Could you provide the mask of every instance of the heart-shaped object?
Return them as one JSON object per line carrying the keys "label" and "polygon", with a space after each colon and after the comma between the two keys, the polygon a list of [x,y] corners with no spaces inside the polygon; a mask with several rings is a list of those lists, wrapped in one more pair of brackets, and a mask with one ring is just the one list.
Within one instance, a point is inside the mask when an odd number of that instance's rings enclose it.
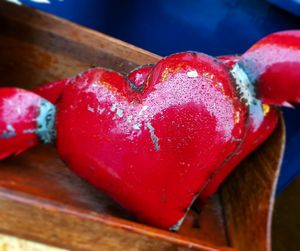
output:
{"label": "heart-shaped object", "polygon": [[124,207],[134,212],[140,220],[162,228],[177,229],[187,210],[198,194],[205,187],[212,176],[238,152],[245,136],[248,117],[248,106],[240,99],[234,83],[235,81],[225,65],[206,55],[192,52],[186,52],[173,55],[159,61],[150,72],[143,86],[139,88],[118,73],[101,69],[92,69],[71,80],[65,88],[58,104],[57,119],[57,145],[60,155],[73,171],[110,195]]}
{"label": "heart-shaped object", "polygon": [[[202,54],[184,53],[173,55],[162,60],[155,67],[140,68],[129,75],[130,83],[117,73],[99,69],[91,70],[74,79],[68,80],[59,104],[58,129],[58,147],[62,157],[75,172],[109,194],[125,207],[135,212],[140,219],[160,227],[176,229],[197,193],[203,202],[215,192],[219,185],[238,163],[269,136],[277,122],[277,113],[274,108],[257,100],[249,73],[251,58],[248,52],[240,58],[220,58],[224,64]],[[224,142],[220,143],[220,138],[226,138],[217,131],[218,119],[224,123],[219,127],[225,132],[226,126],[231,126],[232,131]],[[261,81],[261,86],[271,84],[267,81]],[[218,92],[225,99],[218,101]],[[192,143],[182,144],[188,138]],[[91,150],[81,154],[85,148]],[[219,117],[215,115],[227,115],[228,117]],[[210,111],[211,106],[218,107]],[[132,186],[134,190],[124,188]],[[172,143],[168,146],[168,140]]]}
{"label": "heart-shaped object", "polygon": [[[240,162],[242,160],[262,143],[264,142],[274,129],[278,120],[277,109],[273,106],[265,104],[261,104],[259,100],[255,100],[260,104],[258,106],[252,106],[252,111],[248,113],[249,119],[247,122],[246,134],[237,152],[230,159],[226,160],[226,163],[219,168],[217,168],[215,173],[209,179],[205,188],[199,194],[199,199],[200,205],[206,202],[209,197],[214,194],[223,181]],[[52,102],[56,103],[64,87],[69,83],[70,79],[63,80],[40,86],[35,89],[35,92]],[[146,65],[135,69],[130,73],[129,73],[127,77],[135,86],[139,88],[142,87],[149,73],[152,69],[154,65]],[[223,62],[231,71],[234,66],[241,58],[238,56],[222,56],[217,58]],[[80,85],[82,84],[81,80],[78,80],[75,85]]]}
{"label": "heart-shaped object", "polygon": [[[55,82],[41,87],[34,91],[57,105],[57,147],[60,155],[73,171],[107,193],[126,208],[134,212],[140,220],[159,227],[174,230],[178,229],[188,209],[198,195],[202,202],[215,192],[219,185],[240,161],[267,138],[275,127],[277,122],[277,110],[269,104],[291,105],[287,102],[299,102],[300,92],[297,69],[299,65],[300,31],[290,31],[273,34],[261,40],[240,57],[223,57],[218,60],[200,53],[188,52],[174,54],[159,61],[156,65],[143,67],[132,72],[126,77],[113,71],[97,68],[89,70],[73,78]],[[281,92],[283,82],[288,88]],[[287,76],[283,80],[282,73]]]}

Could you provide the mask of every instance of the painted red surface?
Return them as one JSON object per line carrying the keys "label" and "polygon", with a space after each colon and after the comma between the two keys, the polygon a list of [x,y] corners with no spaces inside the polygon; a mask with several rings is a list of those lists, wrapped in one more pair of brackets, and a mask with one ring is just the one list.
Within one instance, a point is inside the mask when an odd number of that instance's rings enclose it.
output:
{"label": "painted red surface", "polygon": [[[215,192],[221,183],[240,161],[262,143],[271,133],[277,124],[278,114],[275,105],[289,105],[289,102],[299,102],[300,92],[299,84],[300,38],[300,31],[287,31],[273,34],[261,40],[241,56],[224,56],[216,59],[200,53],[188,52],[178,53],[162,59],[156,65],[140,67],[126,76],[113,71],[100,68],[91,69],[75,77],[48,84],[34,90],[38,94],[52,102],[57,104],[57,148],[61,157],[75,173],[106,192],[124,207],[134,212],[141,221],[163,228],[176,230],[187,211],[198,195],[202,203]],[[2,144],[2,159],[15,151],[11,146],[4,149]],[[0,129],[6,133],[8,123],[3,115]],[[36,110],[24,110],[23,116],[36,116]],[[4,106],[5,99],[1,98],[2,112],[14,108]],[[22,125],[22,120],[31,121],[24,117],[16,121]],[[23,145],[22,141],[11,145]],[[2,142],[9,139],[1,137]]]}
{"label": "painted red surface", "polygon": [[131,72],[129,73],[127,77],[134,85],[138,87],[142,87],[143,86],[146,79],[151,70],[152,70],[154,65],[146,65],[139,67],[135,69]]}
{"label": "painted red surface", "polygon": [[35,93],[46,99],[50,102],[54,104],[56,104],[59,100],[60,97],[63,92],[64,88],[68,82],[70,80],[66,79],[62,79],[64,80],[60,80],[49,83],[44,84],[37,87],[32,90]]}
{"label": "painted red surface", "polygon": [[299,86],[300,72],[300,30],[293,30],[289,31],[277,32],[264,38],[252,46],[241,58],[240,63],[247,72],[254,83],[256,83],[258,95],[264,103],[280,105],[290,106],[288,102],[293,102],[300,103],[300,90]]}
{"label": "painted red surface", "polygon": [[[211,179],[211,180],[205,188],[199,195],[199,205],[205,203],[208,198],[215,193],[220,185],[224,180],[241,161],[261,144],[266,140],[275,128],[277,124],[278,120],[278,110],[276,107],[265,104],[261,104],[260,106],[256,107],[257,108],[261,107],[261,109],[256,109],[251,111],[248,106],[248,116],[246,126],[246,132],[243,140],[238,151],[232,158],[228,160],[225,164]],[[231,70],[234,65],[238,61],[239,57],[235,56],[229,56],[223,57],[223,56],[218,58],[227,65]]]}
{"label": "painted red surface", "polygon": [[39,114],[39,106],[41,98],[35,94],[27,91],[16,88],[1,88],[0,91],[0,159],[3,159],[13,154],[18,154],[35,145],[39,142],[38,137],[35,131],[37,127],[36,119]]}
{"label": "painted red surface", "polygon": [[124,207],[134,212],[140,220],[162,228],[172,228],[182,218],[200,190],[204,187],[211,176],[223,163],[225,159],[230,158],[235,154],[245,134],[245,121],[247,114],[246,106],[241,102],[235,91],[233,80],[226,67],[212,58],[203,54],[189,53],[179,53],[166,58],[156,64],[148,77],[141,91],[136,91],[125,78],[117,73],[100,69],[92,69],[78,76],[66,86],[61,100],[58,104],[57,127],[57,145],[60,155],[73,171],[110,195]]}
{"label": "painted red surface", "polygon": [[[257,128],[253,127],[253,122],[255,115],[250,116],[249,128],[239,155],[232,159],[214,178],[206,188],[200,195],[200,199],[204,201],[217,190],[219,185],[229,173],[233,170],[235,166],[267,138],[275,127],[278,119],[276,113],[276,109],[273,105],[291,106],[290,102],[300,103],[300,31],[295,30],[293,31],[285,31],[272,34],[264,38],[258,42],[239,58],[236,55],[231,61],[230,56],[220,57],[231,69],[237,61],[247,73],[252,83],[255,83],[258,98],[264,103],[263,107],[264,113],[264,119]],[[271,106],[265,105],[270,104]]]}

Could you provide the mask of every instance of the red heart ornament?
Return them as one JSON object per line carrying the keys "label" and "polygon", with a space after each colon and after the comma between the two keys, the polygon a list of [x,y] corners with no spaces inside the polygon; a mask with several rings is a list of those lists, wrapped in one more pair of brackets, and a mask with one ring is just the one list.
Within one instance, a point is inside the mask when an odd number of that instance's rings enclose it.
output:
{"label": "red heart ornament", "polygon": [[[262,105],[259,100],[253,100],[259,104],[250,104],[246,105],[240,101],[240,94],[245,95],[249,99],[254,98],[248,93],[238,93],[242,90],[236,90],[236,81],[248,81],[247,76],[243,76],[243,71],[237,71],[234,67],[239,58],[237,57],[224,57],[220,58],[229,69],[221,65],[227,72],[226,75],[234,76],[229,86],[228,83],[223,85],[232,90],[234,94],[228,97],[238,100],[241,111],[238,112],[243,115],[244,120],[241,124],[245,133],[240,138],[232,136],[236,146],[234,150],[231,149],[232,153],[226,157],[226,153],[221,157],[223,161],[218,167],[214,162],[215,169],[208,169],[204,168],[200,174],[206,174],[205,179],[200,181],[200,189],[196,190],[200,193],[199,197],[202,203],[211,195],[214,193],[224,179],[234,168],[240,161],[266,139],[274,128],[277,122],[277,113],[275,109],[267,105]],[[145,90],[151,81],[156,85],[158,81],[151,80],[151,77],[158,75],[160,79],[177,75],[173,73],[184,74],[188,76],[187,84],[194,78],[198,78],[198,71],[202,68],[202,74],[205,76],[204,81],[210,81],[215,77],[212,77],[213,73],[209,74],[210,69],[207,71],[205,64],[209,65],[213,62],[199,62],[208,57],[201,54],[189,53],[182,53],[168,57],[162,61],[155,67],[149,66],[138,68],[128,75],[128,78],[131,82],[126,81],[123,77],[114,72],[108,72],[102,69],[96,69],[86,73],[82,76],[72,80],[70,79],[55,82],[39,88],[36,91],[45,97],[55,102],[62,91],[68,83],[78,87],[80,89],[87,84],[87,79],[89,79],[89,85],[93,85],[97,81],[116,86],[116,90],[121,90],[125,96],[133,96],[138,102],[144,94]],[[138,215],[140,219],[150,223],[162,227],[168,227],[155,223],[153,219],[148,219],[144,216],[140,216],[136,209],[127,204],[122,202],[119,197],[127,198],[133,196],[124,194],[113,197],[125,207],[133,211]],[[111,190],[107,190],[98,184],[101,180],[98,176],[92,183],[112,195]],[[91,181],[90,174],[84,175],[79,170],[78,174]],[[107,74],[103,82],[102,75],[99,79],[93,75],[97,75]],[[144,213],[145,209],[136,205],[134,206]],[[196,197],[194,195],[186,200],[190,202]],[[173,79],[168,82],[170,86],[174,86]],[[90,105],[88,111],[95,111],[95,109]],[[179,203],[172,199],[173,206]],[[183,65],[183,58],[189,59]],[[180,224],[176,224],[171,229],[177,228]],[[99,127],[97,123],[92,122],[98,129]],[[205,121],[209,126],[211,121],[207,120]],[[184,210],[178,214],[184,216]],[[66,89],[65,92],[71,94],[70,90]],[[91,104],[85,99],[84,104]],[[198,92],[201,97],[205,97],[205,95]],[[109,152],[115,152],[115,149],[110,149]],[[87,109],[83,109],[83,113],[87,113]],[[122,179],[129,180],[125,175]],[[155,211],[148,213],[153,216]],[[224,72],[220,72],[221,76],[224,76]],[[68,147],[63,146],[62,149],[68,149]],[[171,189],[168,193],[175,193]],[[164,208],[166,205],[157,205]],[[92,142],[88,140],[87,146]],[[70,163],[71,167],[77,165]],[[164,69],[160,73],[158,69]],[[66,100],[65,95],[61,99]],[[217,147],[216,152],[221,151]],[[107,82],[107,76],[110,76],[109,79]],[[241,74],[241,76],[236,76],[236,74]],[[185,81],[181,81],[180,86]],[[65,106],[69,106],[72,101]],[[183,134],[185,138],[188,134]],[[199,150],[203,146],[198,146]],[[213,102],[211,99],[208,103]],[[85,168],[79,167],[80,170]],[[177,97],[181,97],[182,93]],[[159,103],[163,102],[159,99]],[[96,152],[94,156],[98,156]],[[202,164],[204,158],[202,156]],[[153,178],[149,183],[153,182]],[[231,69],[231,74],[228,73]],[[78,89],[74,92],[79,92]],[[118,112],[123,113],[123,110]],[[158,206],[158,211],[161,211]],[[101,96],[101,94],[94,93]],[[104,110],[100,110],[102,113]],[[109,180],[112,178],[106,178]],[[204,93],[206,94],[206,89]]]}
{"label": "red heart ornament", "polygon": [[57,145],[60,155],[73,171],[110,195],[124,207],[134,212],[140,220],[162,228],[176,229],[187,210],[198,194],[206,185],[210,177],[229,159],[236,154],[245,135],[245,125],[247,118],[247,106],[241,101],[234,84],[234,80],[225,65],[206,55],[188,52],[173,55],[159,61],[150,72],[141,90],[118,73],[101,69],[92,69],[71,80],[65,89],[58,105],[57,122]]}
{"label": "red heart ornament", "polygon": [[[186,212],[198,194],[202,202],[215,192],[219,185],[238,163],[269,136],[277,122],[277,112],[275,108],[266,104],[289,105],[288,101],[296,102],[300,101],[299,75],[296,71],[299,65],[300,31],[287,31],[273,34],[261,40],[240,57],[233,58],[223,57],[221,62],[203,54],[189,52],[176,54],[162,59],[153,68],[149,66],[133,71],[127,78],[115,72],[102,69],[92,69],[74,78],[58,81],[34,90],[58,105],[57,126],[57,145],[60,155],[75,172],[99,188],[105,191],[126,208],[134,212],[140,220],[159,227],[177,230]],[[259,95],[265,104],[258,100]],[[12,151],[7,151],[5,157]]]}

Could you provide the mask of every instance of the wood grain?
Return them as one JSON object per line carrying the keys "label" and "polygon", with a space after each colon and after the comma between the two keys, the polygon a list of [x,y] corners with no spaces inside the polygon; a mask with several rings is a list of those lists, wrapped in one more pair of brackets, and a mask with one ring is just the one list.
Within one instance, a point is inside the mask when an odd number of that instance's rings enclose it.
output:
{"label": "wood grain", "polygon": [[[284,133],[281,126],[267,143],[239,167],[226,183],[220,193],[213,197],[200,212],[190,211],[179,233],[173,233],[145,226],[136,222],[134,217],[101,192],[95,189],[70,172],[58,157],[53,146],[39,146],[19,156],[10,158],[0,163],[0,231],[6,233],[74,250],[112,250],[124,249],[129,250],[229,250],[233,247],[243,251],[249,251],[246,244],[253,240],[261,244],[254,250],[261,251],[267,250],[269,227],[274,185],[277,178],[278,162],[280,162]],[[161,57],[102,34],[35,10],[22,6],[17,6],[1,1],[0,9],[0,85],[15,85],[25,88],[30,88],[39,84],[70,76],[93,66],[104,67],[127,73],[138,65],[156,62]],[[255,196],[244,205],[238,205],[245,203],[245,193],[253,192],[252,186],[265,196]],[[261,224],[261,231],[255,231],[255,226],[249,224],[253,217],[261,215],[257,223]],[[264,205],[264,212],[262,215],[259,205]],[[265,182],[261,182],[261,177],[267,178]],[[250,167],[246,173],[244,166]]]}

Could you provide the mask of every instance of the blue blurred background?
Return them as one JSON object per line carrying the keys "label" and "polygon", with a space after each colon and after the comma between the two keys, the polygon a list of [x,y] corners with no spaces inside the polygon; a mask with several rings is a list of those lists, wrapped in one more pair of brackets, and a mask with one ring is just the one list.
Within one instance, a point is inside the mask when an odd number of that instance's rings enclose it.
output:
{"label": "blue blurred background", "polygon": [[[190,50],[200,51],[212,55],[240,54],[265,35],[276,31],[288,29],[300,29],[300,0],[216,0],[154,0],[150,1],[126,0],[23,0],[19,1],[23,3],[54,14],[99,31],[163,56],[179,51]],[[277,192],[282,191],[298,174],[300,170],[300,105],[295,110],[284,109],[284,114],[287,126],[287,145]]]}

